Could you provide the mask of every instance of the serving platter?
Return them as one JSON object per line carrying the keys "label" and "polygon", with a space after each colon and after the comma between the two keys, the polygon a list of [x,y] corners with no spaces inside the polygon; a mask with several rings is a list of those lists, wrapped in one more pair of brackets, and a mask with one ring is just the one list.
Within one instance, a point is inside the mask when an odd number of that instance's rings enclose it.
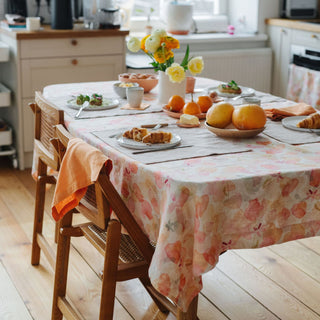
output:
{"label": "serving platter", "polygon": [[219,91],[218,86],[214,87],[210,87],[206,89],[207,93],[209,93],[213,91],[216,91],[218,95],[218,96],[228,98],[234,98],[239,96],[240,95],[243,97],[247,97],[252,96],[255,94],[255,90],[253,89],[252,88],[239,86],[240,87],[242,92],[239,94],[228,93],[224,93]]}
{"label": "serving platter", "polygon": [[247,130],[239,130],[232,125],[231,125],[226,128],[220,128],[214,127],[210,125],[206,122],[205,125],[207,129],[215,134],[220,137],[231,138],[250,138],[254,137],[260,133],[265,129],[265,127],[257,129]]}
{"label": "serving platter", "polygon": [[[83,110],[88,111],[94,111],[105,110],[114,108],[118,107],[120,103],[118,99],[103,98],[102,106],[90,105],[89,106],[84,108]],[[80,109],[82,105],[78,105],[76,102],[76,98],[73,98],[67,101],[67,106],[73,109],[78,110]]]}
{"label": "serving platter", "polygon": [[320,129],[316,129],[302,128],[297,127],[297,124],[302,120],[306,118],[308,116],[293,116],[291,117],[287,117],[283,119],[282,120],[282,125],[286,128],[297,131],[303,132],[320,133]]}
{"label": "serving platter", "polygon": [[[162,110],[168,115],[173,118],[180,119],[180,116],[184,113],[180,112],[174,112],[167,109],[166,106],[163,106]],[[206,118],[206,113],[202,113],[194,115],[199,118],[199,120],[207,119]]]}
{"label": "serving platter", "polygon": [[172,133],[172,138],[170,142],[168,143],[156,143],[158,144],[145,143],[137,141],[123,137],[123,133],[116,135],[116,139],[119,144],[124,147],[132,149],[143,150],[161,150],[168,149],[172,148],[176,146],[181,143],[181,138],[179,135]]}

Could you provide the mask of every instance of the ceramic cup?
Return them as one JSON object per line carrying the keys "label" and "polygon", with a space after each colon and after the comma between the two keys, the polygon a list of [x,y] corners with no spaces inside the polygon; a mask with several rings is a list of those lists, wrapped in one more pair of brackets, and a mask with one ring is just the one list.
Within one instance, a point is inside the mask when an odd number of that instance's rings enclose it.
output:
{"label": "ceramic cup", "polygon": [[142,102],[144,93],[144,89],[141,87],[127,87],[126,90],[127,100],[130,106],[131,107],[135,108],[139,108]]}
{"label": "ceramic cup", "polygon": [[29,31],[35,31],[40,30],[40,17],[27,17],[26,20],[26,29]]}
{"label": "ceramic cup", "polygon": [[255,97],[243,97],[243,102],[247,104],[255,104],[260,106],[261,104],[261,100],[259,98]]}

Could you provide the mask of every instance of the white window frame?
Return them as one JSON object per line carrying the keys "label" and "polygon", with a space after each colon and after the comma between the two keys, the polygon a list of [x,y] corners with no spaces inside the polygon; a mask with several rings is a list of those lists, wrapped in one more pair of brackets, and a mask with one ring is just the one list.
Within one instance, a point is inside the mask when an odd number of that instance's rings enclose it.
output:
{"label": "white window frame", "polygon": [[[130,18],[130,31],[133,32],[144,32],[144,29],[146,25],[147,17],[137,16],[135,16]],[[212,15],[214,20],[215,15],[216,16],[225,16],[227,15],[228,5],[228,0],[218,0],[218,4],[219,8],[214,10],[214,12]],[[161,25],[161,20],[159,16],[156,17],[152,16],[151,19],[153,25]]]}

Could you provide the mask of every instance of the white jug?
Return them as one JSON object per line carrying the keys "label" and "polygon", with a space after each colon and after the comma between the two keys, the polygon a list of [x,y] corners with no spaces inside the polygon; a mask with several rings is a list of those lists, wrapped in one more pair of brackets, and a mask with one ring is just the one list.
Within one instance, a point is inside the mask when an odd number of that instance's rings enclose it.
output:
{"label": "white jug", "polygon": [[169,2],[166,6],[165,21],[166,19],[166,30],[170,33],[179,35],[183,35],[188,34],[192,26],[193,22],[192,18],[193,12],[193,4],[185,2],[180,2],[175,1]]}

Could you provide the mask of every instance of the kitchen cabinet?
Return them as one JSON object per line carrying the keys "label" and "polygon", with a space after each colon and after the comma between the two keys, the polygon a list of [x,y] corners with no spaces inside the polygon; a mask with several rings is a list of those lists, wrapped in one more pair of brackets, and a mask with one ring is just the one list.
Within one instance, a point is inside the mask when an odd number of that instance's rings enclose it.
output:
{"label": "kitchen cabinet", "polygon": [[0,34],[1,40],[10,47],[10,58],[6,65],[0,67],[0,81],[13,90],[13,98],[11,111],[4,112],[3,117],[13,126],[15,134],[15,142],[18,152],[19,166],[20,170],[31,166],[32,162],[34,131],[34,121],[32,113],[27,104],[33,101],[35,91],[42,91],[43,87],[52,84],[63,83],[116,80],[119,73],[126,71],[125,62],[125,37],[128,33],[127,31],[113,30],[50,30],[46,28],[41,32],[18,32],[2,30]]}
{"label": "kitchen cabinet", "polygon": [[286,96],[287,85],[289,73],[290,53],[291,40],[292,34],[292,30],[288,28],[273,26],[269,26],[270,46],[273,51],[273,63],[271,93],[277,96],[284,97]]}
{"label": "kitchen cabinet", "polygon": [[287,93],[287,86],[289,78],[289,67],[291,60],[291,46],[296,45],[303,46],[307,48],[312,48],[319,51],[320,47],[320,25],[304,22],[282,19],[269,19],[267,22],[270,47],[272,48],[274,61],[272,76],[272,94],[283,97],[285,98]]}

